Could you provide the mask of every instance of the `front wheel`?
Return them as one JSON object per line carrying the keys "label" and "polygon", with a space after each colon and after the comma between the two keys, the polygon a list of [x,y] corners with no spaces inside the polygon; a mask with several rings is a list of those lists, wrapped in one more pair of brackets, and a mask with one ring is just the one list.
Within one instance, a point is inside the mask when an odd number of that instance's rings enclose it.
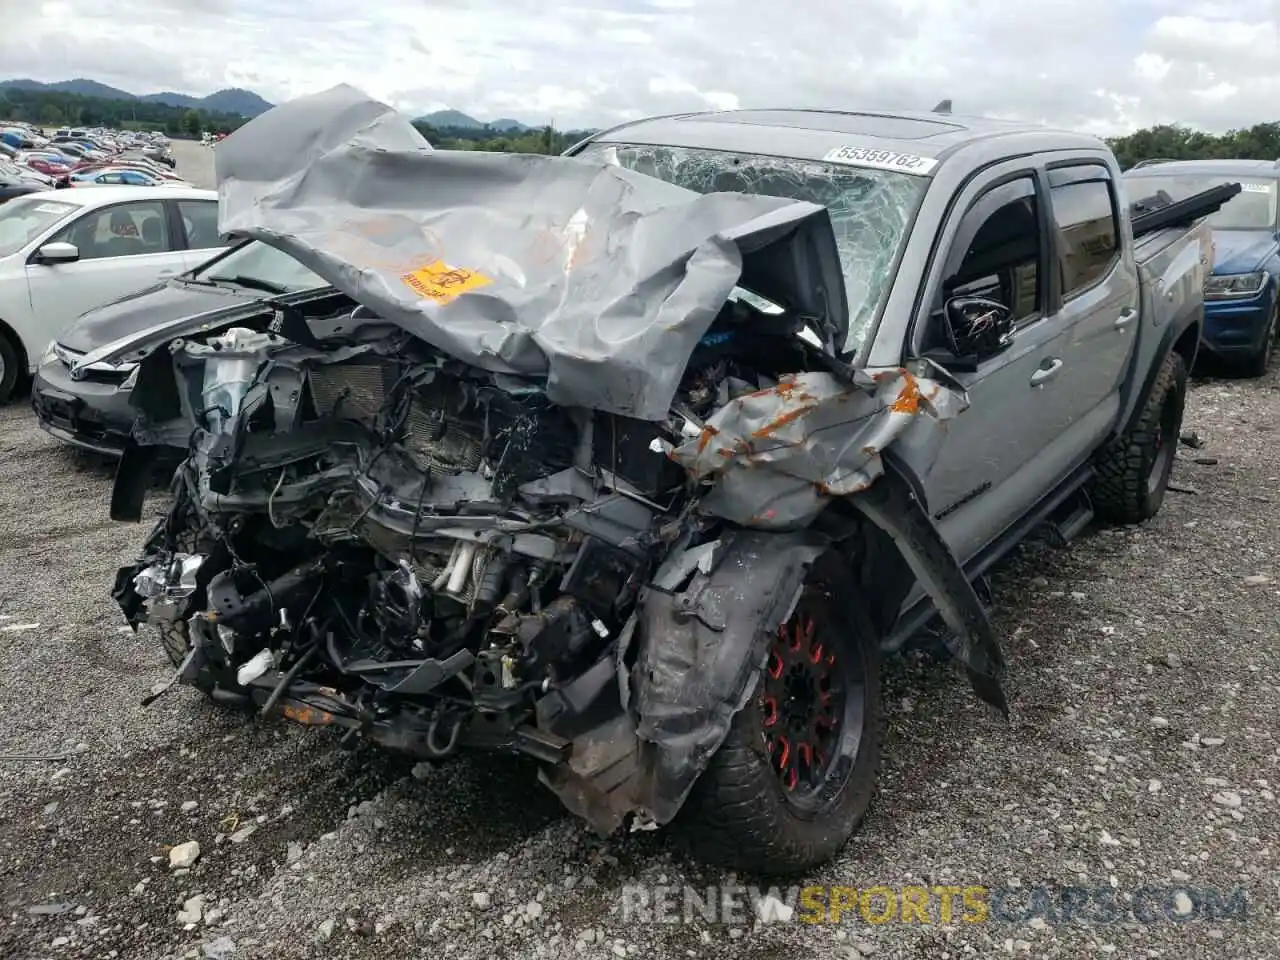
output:
{"label": "front wheel", "polygon": [[25,375],[25,370],[19,371],[18,353],[4,332],[0,332],[0,404],[7,402],[13,393],[20,376]]}
{"label": "front wheel", "polygon": [[771,639],[767,660],[753,697],[735,717],[725,741],[695,785],[681,813],[679,828],[696,859],[723,867],[782,876],[807,870],[830,860],[862,822],[875,793],[883,737],[878,640],[862,607],[849,594],[855,577],[837,554],[828,552],[815,563],[791,619]]}
{"label": "front wheel", "polygon": [[1278,302],[1271,315],[1264,335],[1261,344],[1256,352],[1252,353],[1240,363],[1240,372],[1244,377],[1253,378],[1262,377],[1267,373],[1271,360],[1277,336],[1280,332],[1280,302]]}
{"label": "front wheel", "polygon": [[1183,357],[1171,351],[1165,358],[1137,422],[1100,452],[1091,492],[1095,510],[1100,518],[1113,523],[1132,524],[1148,520],[1156,514],[1162,504],[1175,460],[1186,398],[1187,373]]}

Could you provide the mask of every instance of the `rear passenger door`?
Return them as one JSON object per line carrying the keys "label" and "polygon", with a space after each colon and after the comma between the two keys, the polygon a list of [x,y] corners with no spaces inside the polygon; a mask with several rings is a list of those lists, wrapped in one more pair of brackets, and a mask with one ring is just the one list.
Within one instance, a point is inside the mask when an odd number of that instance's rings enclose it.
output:
{"label": "rear passenger door", "polygon": [[1111,430],[1118,410],[1120,387],[1135,345],[1139,322],[1139,281],[1133,258],[1122,256],[1124,228],[1117,186],[1105,164],[1075,161],[1062,165],[1049,165],[1046,174],[1053,224],[1054,263],[1051,288],[1051,302],[1070,332],[1067,362],[1061,377],[1066,403],[1064,431],[1083,456],[1093,451]]}
{"label": "rear passenger door", "polygon": [[216,200],[177,200],[176,204],[179,226],[185,238],[186,250],[184,256],[187,269],[193,269],[205,263],[232,242],[219,236],[218,228],[218,205]]}

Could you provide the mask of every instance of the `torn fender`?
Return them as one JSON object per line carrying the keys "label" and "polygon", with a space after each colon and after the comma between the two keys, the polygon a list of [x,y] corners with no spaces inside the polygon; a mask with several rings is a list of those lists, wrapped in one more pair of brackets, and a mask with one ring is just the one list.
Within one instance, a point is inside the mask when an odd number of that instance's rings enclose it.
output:
{"label": "torn fender", "polygon": [[977,695],[1009,718],[1008,704],[1001,683],[1005,669],[1005,661],[995,630],[966,574],[906,479],[895,470],[890,470],[873,486],[848,502],[892,539],[921,586],[929,596],[954,636],[948,641],[951,653],[962,664]]}
{"label": "torn fender", "polygon": [[630,673],[630,706],[638,739],[639,775],[632,807],[661,825],[674,818],[696,780],[725,739],[735,714],[747,703],[766,658],[769,639],[790,614],[800,594],[809,565],[828,547],[816,534],[738,531],[725,535],[709,561],[699,565],[686,585],[676,593],[649,588],[642,598],[639,610],[637,663]]}
{"label": "torn fender", "polygon": [[968,407],[967,395],[941,368],[931,366],[926,377],[898,368],[855,372],[851,384],[825,372],[808,372],[784,376],[775,386],[734,398],[714,412],[699,433],[672,451],[670,456],[696,478],[714,483],[699,505],[702,511],[747,527],[781,529],[806,526],[835,497],[848,496],[870,488],[883,471],[881,453],[921,415],[947,421]]}

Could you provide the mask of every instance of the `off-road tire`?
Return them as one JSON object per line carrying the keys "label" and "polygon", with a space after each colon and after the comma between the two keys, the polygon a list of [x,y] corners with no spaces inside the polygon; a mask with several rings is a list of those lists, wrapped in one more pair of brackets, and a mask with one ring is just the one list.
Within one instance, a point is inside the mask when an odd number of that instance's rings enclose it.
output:
{"label": "off-road tire", "polygon": [[1238,362],[1238,369],[1241,376],[1248,378],[1258,378],[1263,376],[1267,373],[1273,354],[1277,336],[1280,335],[1280,300],[1272,312],[1264,338],[1258,351],[1249,355]]}
{"label": "off-road tire", "polygon": [[833,858],[861,824],[876,793],[884,731],[880,698],[880,655],[878,638],[860,602],[850,596],[850,585],[855,582],[852,572],[835,554],[828,554],[815,565],[815,575],[825,560],[827,581],[840,601],[845,656],[855,656],[861,661],[865,686],[861,741],[849,774],[830,802],[814,814],[800,811],[787,800],[777,773],[772,769],[765,745],[761,700],[755,695],[734,718],[727,738],[693,788],[673,827],[693,858],[708,864],[764,875],[786,876],[809,870]]}
{"label": "off-road tire", "polygon": [[1095,477],[1090,490],[1095,511],[1099,518],[1112,523],[1133,524],[1148,520],[1156,514],[1163,502],[1179,441],[1187,388],[1187,373],[1183,357],[1171,351],[1164,359],[1140,417],[1126,432],[1107,445],[1098,457]]}
{"label": "off-road tire", "polygon": [[[175,669],[182,665],[190,651],[189,630],[187,623],[181,620],[156,622],[154,626],[155,634],[163,650]],[[184,529],[178,536],[176,545],[179,551],[190,552],[198,551],[197,535],[194,529]],[[191,686],[211,698],[212,683],[197,682]]]}
{"label": "off-road tire", "polygon": [[19,370],[18,352],[6,333],[0,332],[0,379],[0,405],[8,402],[14,392],[19,380],[25,378],[27,370]]}
{"label": "off-road tire", "polygon": [[156,624],[156,632],[164,651],[175,669],[181,665],[190,651],[186,623],[175,622]]}

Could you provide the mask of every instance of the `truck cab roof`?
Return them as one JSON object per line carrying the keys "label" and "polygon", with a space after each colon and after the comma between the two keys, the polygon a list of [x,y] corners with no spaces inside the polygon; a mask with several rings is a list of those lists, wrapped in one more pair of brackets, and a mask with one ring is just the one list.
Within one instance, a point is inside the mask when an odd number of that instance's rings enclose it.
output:
{"label": "truck cab roof", "polygon": [[590,143],[636,143],[753,153],[819,161],[840,147],[872,148],[934,159],[940,163],[969,146],[1005,158],[1027,152],[1106,149],[1105,144],[1093,136],[1023,122],[927,112],[870,112],[800,109],[754,109],[669,115],[629,122],[596,134],[574,148],[572,153]]}

